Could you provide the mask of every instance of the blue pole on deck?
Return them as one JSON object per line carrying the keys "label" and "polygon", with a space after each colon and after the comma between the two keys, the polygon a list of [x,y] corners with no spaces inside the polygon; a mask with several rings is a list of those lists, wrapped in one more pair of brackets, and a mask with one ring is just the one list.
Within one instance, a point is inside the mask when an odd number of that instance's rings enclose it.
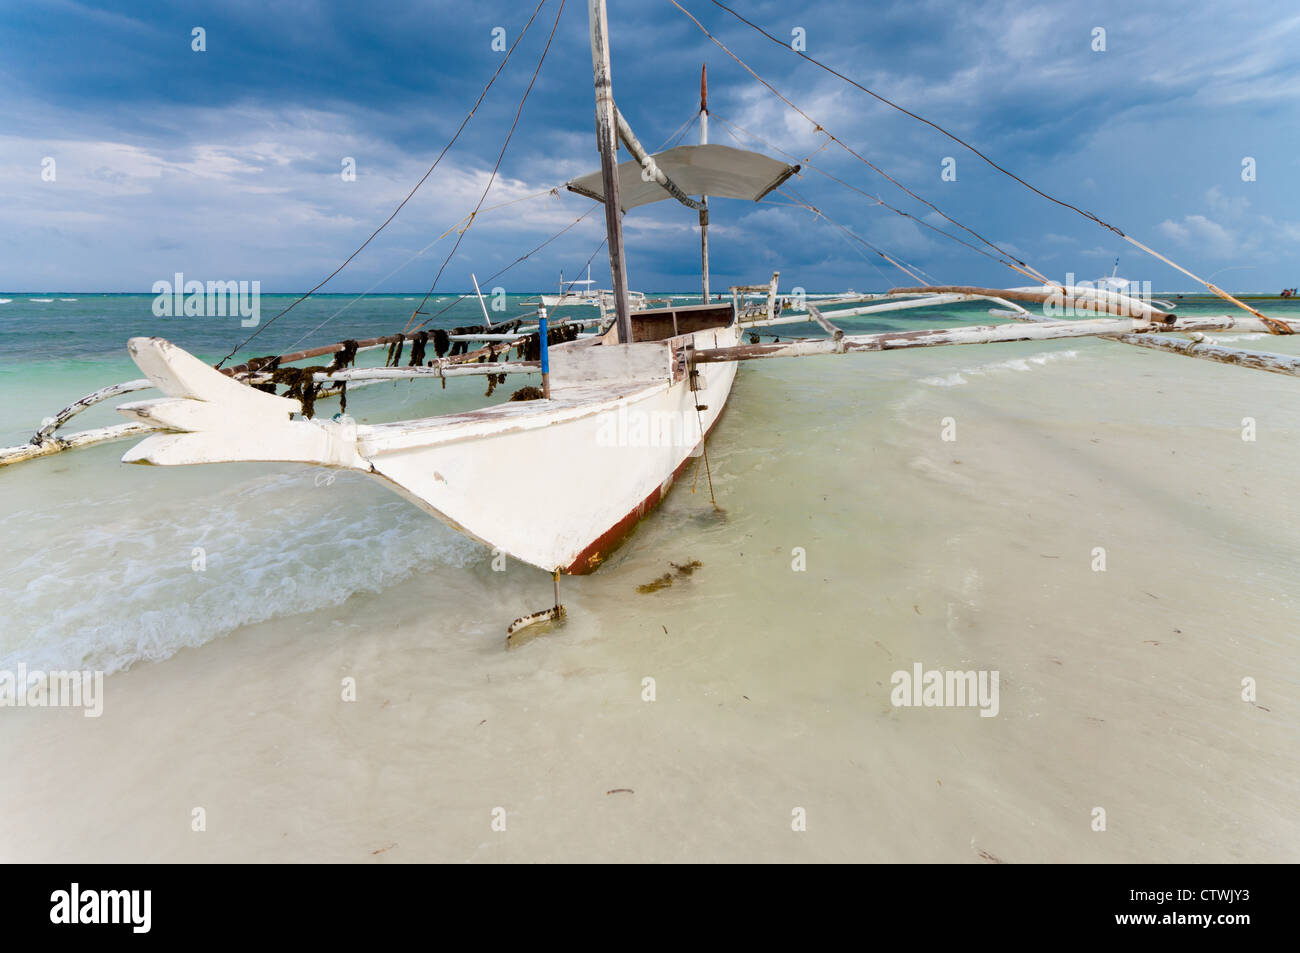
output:
{"label": "blue pole on deck", "polygon": [[540,352],[543,398],[550,399],[548,339],[547,321],[545,308],[539,308],[539,324]]}

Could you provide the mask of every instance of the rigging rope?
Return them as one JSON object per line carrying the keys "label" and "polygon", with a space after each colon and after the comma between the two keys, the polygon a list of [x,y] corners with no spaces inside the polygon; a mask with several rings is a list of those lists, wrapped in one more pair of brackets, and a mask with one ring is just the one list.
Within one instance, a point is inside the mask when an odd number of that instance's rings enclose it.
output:
{"label": "rigging rope", "polygon": [[528,31],[546,0],[540,0],[520,34],[507,51],[501,63],[483,89],[474,105],[467,114],[454,134],[422,177],[383,223],[341,264],[326,278],[261,325],[215,365],[218,368],[280,317],[287,313],[322,287],[341,271],[390,223],[430,176],[466,127],[508,62],[514,50]]}
{"label": "rigging rope", "polygon": [[[365,291],[355,297],[316,326],[298,337],[287,349],[292,350],[304,340],[314,334],[345,311],[367,296],[377,287],[387,281],[449,235],[466,218],[462,218],[446,231],[408,258],[404,262],[374,283]],[[498,204],[482,211],[486,212],[491,211],[527,200],[553,194],[558,191],[558,187]]]}
{"label": "rigging rope", "polygon": [[[572,229],[598,209],[603,209],[602,205],[594,205],[562,229],[506,266],[484,279],[485,284],[499,277]],[[459,296],[450,304],[425,318],[425,320],[414,326],[415,330],[423,327],[453,307],[471,296],[467,293]],[[409,320],[404,333],[412,329]]]}
{"label": "rigging rope", "polygon": [[[605,247],[608,239],[606,235],[596,247],[583,266],[579,269],[578,274],[582,274],[584,269],[588,269],[591,263],[599,252]],[[580,279],[575,278],[568,283],[567,287],[562,287],[560,297],[561,299],[569,293],[573,287]],[[603,333],[608,328],[601,328],[599,333]]]}
{"label": "rigging rope", "polygon": [[469,214],[469,223],[459,233],[456,241],[439,269],[429,290],[412,314],[412,321],[419,312],[432,294],[445,269],[458,249],[465,235],[471,227],[493,185],[509,145],[518,125],[523,109],[532,90],[549,51],[565,5],[565,0],[561,0],[552,28],[533,74],[517,108],[514,120],[502,146],[488,181],[473,212]]}
{"label": "rigging rope", "polygon": [[659,148],[655,151],[656,153],[664,151],[671,143],[674,147],[689,130],[699,119],[699,113],[695,112],[675,133],[669,136]]}
{"label": "rigging rope", "polygon": [[[1268,317],[1206,279],[1202,278],[1094,214],[1039,189],[998,163],[974,146],[935,123],[895,103],[800,50],[795,50],[788,44],[717,0],[711,0],[712,3],[772,41],[874,98],[880,102],[928,126],[970,151],[993,168],[1040,196],[1057,205],[1073,211],[1100,226],[1111,231],[1126,241],[1203,285],[1212,292],[1258,318],[1275,334],[1293,334],[1289,325]],[[707,30],[674,0],[669,0],[691,19],[709,37]],[[1045,279],[1046,284],[1056,284]],[[739,58],[731,54],[743,66]],[[726,47],[714,39],[719,46]],[[763,83],[775,93],[771,86]]]}
{"label": "rigging rope", "polygon": [[1033,273],[1034,278],[1048,285],[1053,283],[1031,266],[960,222],[945,213],[936,206],[901,183],[849,146],[778,91],[724,44],[710,33],[695,17],[675,0],[668,0],[695,24],[700,31],[780,100],[814,126],[815,131],[823,133],[850,155],[857,159],[915,199],[921,202],[949,222],[962,229],[1000,254]]}
{"label": "rigging rope", "polygon": [[[582,274],[584,270],[588,268],[593,260],[605,245],[607,241],[607,236],[597,246],[582,267],[578,270],[578,274]],[[568,285],[561,288],[560,297],[561,299],[567,295],[577,282],[584,279],[575,278],[570,281]]]}
{"label": "rigging rope", "polygon": [[900,216],[907,218],[949,240],[957,243],[979,254],[1037,281],[1037,277],[1006,260],[943,230],[913,214],[888,203],[878,196],[857,187],[825,171],[811,162],[811,156],[801,161],[764,138],[741,127],[711,110],[710,117],[722,123],[734,140],[743,146],[743,142],[730,131],[734,129],[809,169],[869,199],[886,209]]}
{"label": "rigging rope", "polygon": [[788,192],[786,194],[804,207],[840,230],[850,239],[861,244],[892,263],[901,262],[900,269],[911,275],[919,274],[925,276],[923,283],[934,283],[931,276],[917,265],[904,261],[900,255],[896,261],[874,245],[859,236],[846,226],[830,218],[825,212],[805,201],[794,189],[787,186]]}
{"label": "rigging rope", "polygon": [[814,214],[839,229],[850,238],[862,244],[890,263],[922,284],[930,284],[930,282],[916,274],[915,272],[839,223],[833,220],[819,209],[801,200],[793,194],[779,188],[775,190],[792,199]]}

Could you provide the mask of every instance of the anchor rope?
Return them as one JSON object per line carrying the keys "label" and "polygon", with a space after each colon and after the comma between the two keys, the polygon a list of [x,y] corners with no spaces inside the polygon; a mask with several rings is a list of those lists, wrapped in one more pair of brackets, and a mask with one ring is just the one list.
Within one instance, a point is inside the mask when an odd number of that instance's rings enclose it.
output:
{"label": "anchor rope", "polygon": [[[718,508],[711,478],[711,470],[708,459],[707,450],[707,435],[704,429],[698,396],[700,391],[691,385],[692,400],[697,416],[697,422],[701,435],[701,456],[706,472],[711,502],[715,510]],[[692,484],[692,495],[696,492],[700,465],[697,464]],[[693,386],[697,371],[688,368],[688,379]]]}

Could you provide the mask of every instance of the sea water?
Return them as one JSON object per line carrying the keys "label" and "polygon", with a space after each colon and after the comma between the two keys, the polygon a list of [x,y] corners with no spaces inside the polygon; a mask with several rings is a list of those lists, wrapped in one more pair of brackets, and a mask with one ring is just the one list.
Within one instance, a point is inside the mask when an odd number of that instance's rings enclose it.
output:
{"label": "sea water", "polygon": [[[39,707],[0,707],[0,793],[6,860],[513,860],[1250,861],[1299,859],[1296,604],[1300,381],[1096,340],[1070,340],[745,363],[708,448],[708,470],[691,471],[597,574],[560,580],[568,618],[506,649],[506,624],[552,602],[549,575],[493,556],[362,475],[270,463],[155,469],[120,464],[127,440],[0,468],[0,668],[103,670],[102,715]],[[0,445],[22,444],[47,415],[95,388],[140,376],[124,350],[127,336],[158,333],[213,361],[249,332],[234,319],[154,318],[149,297],[46,293],[0,295]],[[419,300],[400,295],[353,299],[328,295],[305,303],[266,329],[240,357],[400,330]],[[355,388],[347,410],[363,422],[425,416],[484,403],[481,379]],[[899,677],[917,671],[997,673],[997,714],[966,704],[898,704]],[[850,333],[988,322],[985,309],[962,304],[939,312],[843,320]],[[1230,334],[1236,347],[1300,353],[1291,338]],[[543,507],[520,460],[513,510]],[[482,322],[473,298],[438,318],[441,327]],[[75,417],[68,431],[122,421],[108,406]],[[1186,299],[1178,313],[1224,314],[1223,302]],[[293,299],[263,296],[263,321]]]}

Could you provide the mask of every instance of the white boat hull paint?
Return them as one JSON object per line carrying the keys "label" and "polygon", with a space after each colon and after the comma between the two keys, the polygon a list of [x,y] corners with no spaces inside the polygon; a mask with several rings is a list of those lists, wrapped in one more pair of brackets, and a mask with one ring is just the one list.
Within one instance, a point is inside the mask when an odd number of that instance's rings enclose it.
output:
{"label": "white boat hull paint", "polygon": [[[563,307],[581,306],[602,308],[612,313],[614,309],[614,293],[609,290],[588,292],[569,292],[557,295],[544,294],[539,297],[543,306],[552,309]],[[649,307],[649,301],[643,292],[628,291],[628,302],[630,310],[635,311],[643,310]]]}
{"label": "white boat hull paint", "polygon": [[[681,344],[690,339],[696,348],[729,347],[740,342],[736,324],[667,341],[594,347],[590,341],[552,346],[552,399],[500,404],[466,413],[377,425],[286,418],[288,401],[237,384],[170,343],[157,338],[132,340],[130,348],[139,366],[169,398],[122,405],[122,413],[170,430],[144,440],[123,457],[124,462],[172,465],[258,460],[296,462],[368,472],[427,512],[488,547],[545,570],[579,574],[593,571],[666,493],[676,478],[699,453],[702,441],[722,413],[736,374],[735,362],[700,367],[697,391],[691,391],[689,375],[673,370]],[[591,374],[593,363],[623,368],[614,380]]]}

